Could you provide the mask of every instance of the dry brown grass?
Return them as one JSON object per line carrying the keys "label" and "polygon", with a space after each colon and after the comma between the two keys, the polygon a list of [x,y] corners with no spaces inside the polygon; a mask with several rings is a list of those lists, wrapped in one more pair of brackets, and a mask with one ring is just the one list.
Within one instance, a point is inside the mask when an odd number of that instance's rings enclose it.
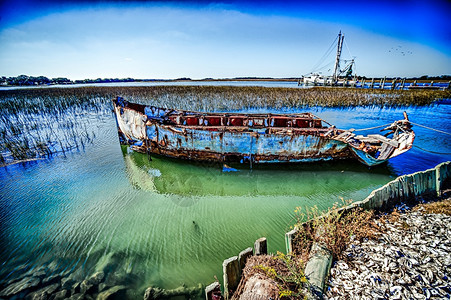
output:
{"label": "dry brown grass", "polygon": [[[358,207],[347,211],[341,210],[335,205],[322,216],[316,208],[309,208],[305,213],[299,212],[299,207],[297,210],[300,215],[298,220],[310,220],[296,225],[299,229],[294,242],[295,247],[294,251],[294,255],[300,257],[303,261],[307,261],[311,245],[315,242],[320,242],[325,244],[333,254],[334,258],[339,260],[347,258],[342,253],[352,240],[373,239],[386,230],[384,225],[388,223],[392,224],[399,223],[400,216],[400,212],[395,209],[390,213],[376,216],[373,210],[368,211]],[[426,213],[431,213],[451,215],[451,198],[439,201],[416,205],[412,210]],[[405,230],[409,227],[404,221],[401,225]]]}
{"label": "dry brown grass", "polygon": [[309,221],[303,224],[299,224],[297,228],[304,228],[298,231],[298,235],[295,238],[295,245],[294,254],[302,258],[303,262],[307,260],[311,246],[314,242],[318,242],[326,244],[333,255],[334,259],[345,259],[342,253],[351,240],[361,240],[364,238],[375,238],[381,231],[375,219],[374,211],[368,211],[361,208],[356,208],[347,211],[339,209],[335,204],[327,213],[321,216],[316,208],[310,209],[307,213]]}
{"label": "dry brown grass", "polygon": [[317,87],[308,89],[300,88],[267,87],[247,86],[158,86],[142,87],[138,86],[126,87],[100,86],[86,86],[84,87],[49,88],[6,90],[0,90],[0,98],[10,98],[18,99],[25,98],[48,99],[61,98],[82,101],[90,99],[98,99],[104,101],[108,101],[117,96],[121,96],[130,101],[177,109],[208,110],[241,109],[251,107],[270,107],[274,108],[289,107],[321,106],[330,107],[363,106],[392,106],[429,105],[437,99],[451,97],[451,90],[440,91],[436,90],[380,90],[345,88]]}
{"label": "dry brown grass", "polygon": [[422,204],[417,205],[413,210],[418,211],[429,214],[440,214],[451,215],[451,198],[446,199],[441,201],[433,202]]}
{"label": "dry brown grass", "polygon": [[274,299],[304,299],[304,294],[303,290],[307,281],[306,277],[304,276],[302,264],[296,257],[283,254],[279,252],[276,256],[269,255],[253,256],[249,258],[243,271],[241,281],[232,299],[239,299],[239,297],[243,292],[246,281],[255,276],[268,282],[272,283],[272,287],[268,290],[268,294],[275,295]]}

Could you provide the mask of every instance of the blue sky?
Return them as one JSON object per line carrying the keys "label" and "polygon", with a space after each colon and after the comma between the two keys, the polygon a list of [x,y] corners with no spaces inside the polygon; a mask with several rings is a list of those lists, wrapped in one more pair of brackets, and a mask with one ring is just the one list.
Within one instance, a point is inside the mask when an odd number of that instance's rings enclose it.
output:
{"label": "blue sky", "polygon": [[0,76],[30,75],[76,79],[93,78],[170,78],[189,77],[194,79],[250,76],[263,77],[299,77],[312,71],[332,72],[335,50],[320,63],[321,58],[331,45],[340,30],[345,34],[344,58],[356,57],[356,74],[367,76],[411,76],[451,74],[451,3],[447,1],[309,1],[192,1],[186,2],[132,1],[91,1],[13,0],[0,2]]}

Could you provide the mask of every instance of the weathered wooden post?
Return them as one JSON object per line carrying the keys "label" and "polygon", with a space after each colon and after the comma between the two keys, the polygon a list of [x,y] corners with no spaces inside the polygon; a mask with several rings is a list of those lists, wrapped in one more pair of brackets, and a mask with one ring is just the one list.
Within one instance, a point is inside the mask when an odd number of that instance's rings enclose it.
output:
{"label": "weathered wooden post", "polygon": [[447,89],[450,89],[451,87],[451,81],[449,81],[448,84]]}
{"label": "weathered wooden post", "polygon": [[363,88],[365,88],[365,79],[363,79],[361,86]]}
{"label": "weathered wooden post", "polygon": [[372,78],[371,85],[371,87],[369,88],[373,89],[374,85],[374,78]]}
{"label": "weathered wooden post", "polygon": [[396,79],[393,79],[392,82],[391,90],[394,90],[396,85]]}
{"label": "weathered wooden post", "polygon": [[436,187],[436,191],[437,197],[440,197],[441,195],[441,175],[440,164],[438,167],[437,165],[435,169],[436,175],[436,183],[435,181]]}
{"label": "weathered wooden post", "polygon": [[322,295],[325,286],[325,282],[329,272],[332,262],[332,255],[329,249],[324,244],[315,242],[312,246],[309,259],[305,267],[305,275],[311,285],[311,287],[316,295]]}
{"label": "weathered wooden post", "polygon": [[298,230],[294,229],[289,232],[285,234],[285,241],[287,255],[288,254],[293,252],[293,243],[295,235],[298,232],[296,231]]}
{"label": "weathered wooden post", "polygon": [[445,181],[449,180],[449,179],[451,175],[451,163],[449,162],[445,162],[440,164],[435,168],[436,174],[436,192],[438,197],[442,196],[442,191],[445,187]]}
{"label": "weathered wooden post", "polygon": [[401,88],[401,90],[404,90],[405,84],[406,79],[404,78],[403,77]]}
{"label": "weathered wooden post", "polygon": [[386,79],[386,75],[383,79],[381,79],[380,89],[384,89]]}
{"label": "weathered wooden post", "polygon": [[237,287],[239,283],[240,279],[240,273],[238,257],[239,256],[235,256],[228,259],[224,260],[223,265],[223,273],[224,287],[224,291],[225,299],[229,299],[229,297],[234,294],[233,293]]}
{"label": "weathered wooden post", "polygon": [[434,81],[431,81],[430,87],[431,86],[432,87],[434,83]]}
{"label": "weathered wooden post", "polygon": [[241,274],[245,266],[247,259],[253,255],[253,249],[250,247],[249,247],[239,253],[238,257],[240,270],[240,272]]}
{"label": "weathered wooden post", "polygon": [[266,255],[267,253],[267,241],[265,237],[263,237],[255,241],[254,246],[255,251],[255,255]]}
{"label": "weathered wooden post", "polygon": [[216,295],[221,294],[220,287],[220,286],[219,282],[215,282],[209,285],[205,288],[205,292],[206,300],[211,300],[213,299],[213,295]]}

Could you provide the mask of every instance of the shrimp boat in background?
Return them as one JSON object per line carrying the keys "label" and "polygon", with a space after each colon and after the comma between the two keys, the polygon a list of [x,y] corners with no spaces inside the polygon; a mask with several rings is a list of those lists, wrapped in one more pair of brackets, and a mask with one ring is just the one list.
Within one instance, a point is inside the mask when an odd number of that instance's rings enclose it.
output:
{"label": "shrimp boat in background", "polygon": [[[355,68],[355,62],[354,58],[347,60],[341,59],[343,43],[344,43],[344,35],[340,31],[337,38],[329,49],[323,57],[324,58],[328,56],[331,52],[330,51],[337,40],[337,49],[333,74],[330,76],[323,75],[321,72],[311,72],[310,74],[302,76],[302,78],[298,81],[298,85],[311,86],[351,86],[355,85],[357,81],[356,76],[353,72],[353,68]],[[323,65],[320,69],[326,67],[322,64],[326,63],[321,59],[316,66]],[[344,65],[343,69],[340,67]],[[327,62],[326,66],[329,64]]]}
{"label": "shrimp boat in background", "polygon": [[121,145],[130,145],[131,149],[139,152],[189,160],[228,163],[234,162],[255,164],[262,163],[285,163],[308,162],[324,160],[356,158],[368,166],[378,165],[411,149],[415,136],[406,113],[403,120],[396,121],[384,130],[390,130],[386,135],[371,135],[365,136],[357,135],[351,131],[338,129],[311,113],[285,114],[210,113],[161,108],[128,102],[119,96],[113,102]]}

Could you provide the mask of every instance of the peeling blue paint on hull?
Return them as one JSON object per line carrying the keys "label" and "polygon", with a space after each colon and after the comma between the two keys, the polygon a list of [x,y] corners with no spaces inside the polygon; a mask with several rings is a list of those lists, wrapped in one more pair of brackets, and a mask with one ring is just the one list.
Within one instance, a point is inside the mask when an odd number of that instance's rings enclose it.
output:
{"label": "peeling blue paint on hull", "polygon": [[188,159],[227,162],[231,161],[240,162],[246,162],[250,161],[258,163],[309,162],[323,160],[330,160],[334,158],[349,158],[349,153],[345,143],[322,137],[317,134],[307,135],[261,134],[253,132],[222,132],[203,130],[194,130],[169,126],[161,126],[155,124],[147,127],[147,135],[152,138],[151,153],[162,154],[168,156]]}
{"label": "peeling blue paint on hull", "polygon": [[388,160],[379,160],[372,157],[367,153],[361,150],[351,147],[350,147],[353,152],[360,161],[369,166],[373,166],[381,164],[387,161]]}

